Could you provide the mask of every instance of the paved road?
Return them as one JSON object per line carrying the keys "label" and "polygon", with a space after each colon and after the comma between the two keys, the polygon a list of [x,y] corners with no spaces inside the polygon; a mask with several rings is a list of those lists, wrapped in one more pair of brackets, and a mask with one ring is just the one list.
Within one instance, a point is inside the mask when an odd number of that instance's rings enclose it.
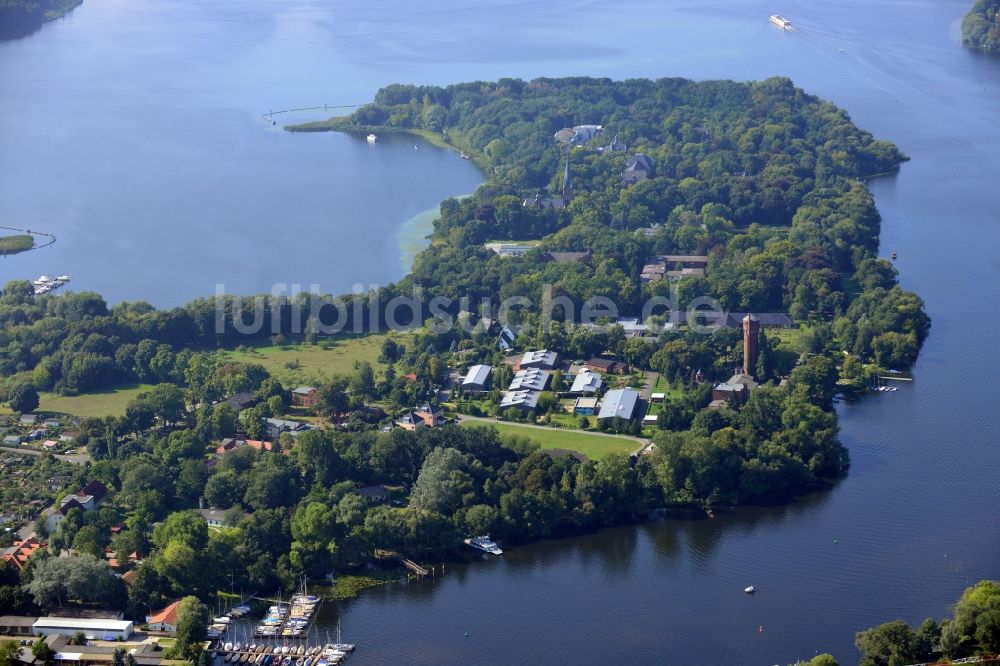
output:
{"label": "paved road", "polygon": [[490,425],[504,424],[550,432],[570,432],[582,435],[597,437],[601,437],[632,440],[636,442],[638,447],[632,454],[636,454],[651,444],[650,440],[638,437],[599,432],[584,431],[573,429],[559,429],[533,424],[525,424],[516,422],[500,421],[492,417],[478,417],[463,415],[458,415],[456,418],[459,423],[467,421],[479,422]]}
{"label": "paved road", "polygon": [[651,399],[652,390],[656,380],[658,373],[649,371],[644,371],[645,378],[644,385],[640,393],[641,399],[649,402]]}

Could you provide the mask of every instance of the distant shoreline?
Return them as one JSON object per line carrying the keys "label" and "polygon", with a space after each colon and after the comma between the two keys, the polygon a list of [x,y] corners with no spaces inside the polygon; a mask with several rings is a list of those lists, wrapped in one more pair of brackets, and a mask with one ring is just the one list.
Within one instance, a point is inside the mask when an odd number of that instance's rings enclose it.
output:
{"label": "distant shoreline", "polygon": [[[13,7],[8,9],[8,13],[0,13],[0,39],[18,39],[29,35],[40,29],[44,24],[63,17],[82,4],[83,0],[61,0],[57,6],[45,9],[37,14],[19,15],[11,13],[17,11]],[[3,25],[4,20],[8,23]]]}

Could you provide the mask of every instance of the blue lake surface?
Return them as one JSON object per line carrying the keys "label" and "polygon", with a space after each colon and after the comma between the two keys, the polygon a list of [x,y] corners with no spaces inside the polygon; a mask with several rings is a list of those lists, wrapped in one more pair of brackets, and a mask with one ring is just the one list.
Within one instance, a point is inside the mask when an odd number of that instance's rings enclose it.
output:
{"label": "blue lake surface", "polygon": [[[855,664],[854,632],[896,618],[943,617],[965,587],[981,578],[1000,578],[1000,471],[997,331],[1000,324],[1000,61],[969,52],[959,45],[959,22],[969,0],[696,1],[400,2],[247,2],[88,0],[70,15],[21,40],[0,44],[0,224],[49,230],[60,238],[53,247],[0,261],[0,280],[68,272],[76,288],[168,307],[211,292],[222,282],[230,293],[269,292],[273,283],[318,284],[329,293],[400,278],[411,233],[404,224],[445,197],[472,192],[483,177],[451,153],[403,139],[366,142],[338,134],[293,135],[268,126],[259,114],[287,108],[362,103],[384,84],[567,75],[756,79],[779,74],[847,109],[858,125],[896,143],[912,158],[898,175],[870,183],[883,218],[883,253],[898,251],[902,283],[924,296],[934,325],[910,384],[841,409],[842,436],[854,460],[849,477],[832,490],[782,507],[752,507],[711,519],[677,519],[511,549],[502,558],[453,567],[435,580],[379,588],[321,614],[321,632],[341,621],[345,640],[358,643],[355,664],[647,663],[666,664],[783,664],[824,651]],[[781,31],[766,20],[775,11],[792,20],[797,30]],[[324,117],[319,111],[278,116],[288,122]]]}

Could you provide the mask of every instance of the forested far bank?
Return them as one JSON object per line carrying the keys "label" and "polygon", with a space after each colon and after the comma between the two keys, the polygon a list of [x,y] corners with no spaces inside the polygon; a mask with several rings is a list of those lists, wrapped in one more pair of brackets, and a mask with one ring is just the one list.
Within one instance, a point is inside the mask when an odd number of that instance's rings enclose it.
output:
{"label": "forested far bank", "polygon": [[973,6],[963,19],[962,24],[962,41],[965,46],[993,54],[1000,53],[1000,0],[977,0]]}
{"label": "forested far bank", "polygon": [[15,38],[29,34],[40,27],[44,22],[61,17],[81,4],[83,0],[0,0],[0,38]]}

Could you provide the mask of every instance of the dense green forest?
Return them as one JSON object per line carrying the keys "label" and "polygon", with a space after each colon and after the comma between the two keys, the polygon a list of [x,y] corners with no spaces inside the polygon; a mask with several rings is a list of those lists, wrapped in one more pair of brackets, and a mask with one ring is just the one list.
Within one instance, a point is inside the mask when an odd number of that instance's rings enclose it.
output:
{"label": "dense green forest", "polygon": [[989,53],[1000,53],[1000,0],[977,0],[970,11],[965,16],[962,23],[962,41],[965,46]]}
{"label": "dense green forest", "polygon": [[60,17],[82,3],[82,0],[0,0],[0,38],[20,36],[29,33],[37,28],[46,21]]}

